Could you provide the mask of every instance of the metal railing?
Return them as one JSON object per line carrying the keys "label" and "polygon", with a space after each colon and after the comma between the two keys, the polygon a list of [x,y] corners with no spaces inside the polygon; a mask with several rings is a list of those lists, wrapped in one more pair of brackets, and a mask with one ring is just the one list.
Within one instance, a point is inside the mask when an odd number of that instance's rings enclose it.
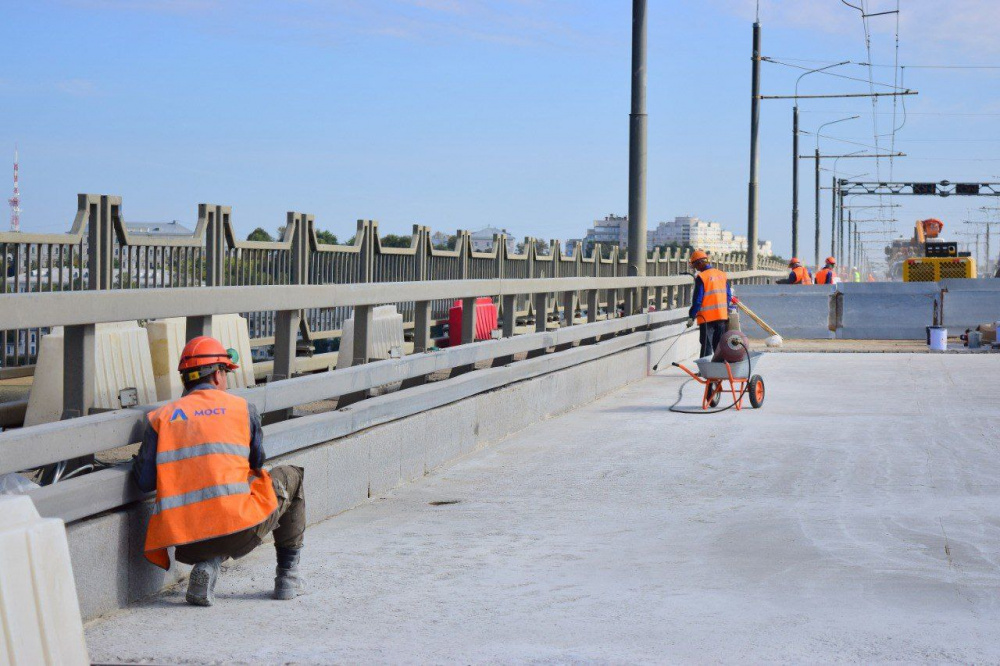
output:
{"label": "metal railing", "polygon": [[[627,272],[627,253],[615,247],[595,245],[589,257],[576,250],[565,250],[559,241],[551,241],[547,254],[539,251],[536,239],[525,238],[522,253],[508,252],[508,237],[496,234],[489,251],[473,250],[471,233],[458,230],[454,250],[433,248],[429,227],[414,225],[408,248],[383,247],[375,221],[359,219],[352,245],[331,245],[318,241],[313,215],[289,211],[281,239],[271,242],[237,240],[229,206],[199,204],[196,228],[191,235],[167,236],[130,233],[123,217],[121,196],[79,194],[76,217],[69,232],[62,234],[0,233],[0,294],[234,286],[312,285],[507,278],[624,277]],[[0,369],[29,365],[35,361],[42,329],[0,329]],[[304,313],[298,334],[306,343],[338,336],[350,306],[310,308]],[[648,276],[680,275],[687,268],[688,252],[652,252],[646,261]],[[252,345],[268,345],[274,342],[276,319],[274,311],[247,311]],[[713,257],[715,265],[725,271],[742,270],[747,262],[745,252]],[[433,304],[432,319],[444,320],[452,303],[443,298]],[[532,304],[523,297],[517,304],[520,314],[532,314]],[[776,270],[784,268],[772,260],[762,259],[762,268]],[[414,311],[401,307],[407,325],[414,323]]]}

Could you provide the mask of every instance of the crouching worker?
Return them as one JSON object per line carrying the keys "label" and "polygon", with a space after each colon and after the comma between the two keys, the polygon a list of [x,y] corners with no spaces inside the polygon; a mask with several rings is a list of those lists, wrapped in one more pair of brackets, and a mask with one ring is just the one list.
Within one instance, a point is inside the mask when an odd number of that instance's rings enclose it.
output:
{"label": "crouching worker", "polygon": [[170,566],[169,547],[175,547],[175,559],[193,566],[185,599],[193,605],[210,606],[214,601],[214,589],[223,560],[246,556],[273,531],[277,560],[274,599],[293,599],[302,588],[299,564],[305,526],[305,509],[302,468],[283,465],[264,471],[263,436],[259,414],[246,400],[227,393],[227,373],[237,368],[238,355],[211,337],[194,337],[183,350],[178,368],[184,385],[184,396],[150,413],[138,456],[133,461],[133,478],[143,492],[156,491],[153,513],[148,526],[144,550],[147,560],[167,570]]}
{"label": "crouching worker", "polygon": [[690,328],[696,321],[699,326],[699,336],[701,347],[701,357],[711,356],[726,330],[729,316],[729,305],[732,300],[731,288],[724,272],[713,267],[709,262],[708,256],[703,250],[697,250],[690,256],[690,263],[698,271],[695,277],[694,288],[688,322]]}

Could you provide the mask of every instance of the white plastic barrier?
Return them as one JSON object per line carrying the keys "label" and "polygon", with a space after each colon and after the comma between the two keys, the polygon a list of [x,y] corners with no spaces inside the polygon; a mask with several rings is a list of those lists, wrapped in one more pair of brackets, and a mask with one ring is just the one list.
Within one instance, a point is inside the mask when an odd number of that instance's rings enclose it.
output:
{"label": "white plastic barrier", "polygon": [[[94,408],[120,409],[119,391],[132,387],[137,388],[139,404],[150,404],[158,401],[149,346],[146,331],[134,321],[115,323],[97,324],[95,334],[95,369]],[[55,327],[51,333],[42,337],[33,382],[29,396],[24,425],[29,426],[61,420],[63,408],[63,363],[64,333],[62,327]]]}
{"label": "white plastic barrier", "polygon": [[[373,309],[373,322],[369,335],[370,359],[387,359],[391,357],[393,348],[397,349],[398,353],[402,353],[404,344],[403,321],[402,315],[398,313],[394,305],[378,306]],[[338,369],[349,367],[353,364],[353,338],[354,320],[352,316],[344,322],[337,364]]]}
{"label": "white plastic barrier", "polygon": [[[186,318],[169,318],[148,322],[146,327],[158,400],[173,400],[182,396],[183,388],[177,369],[181,353],[186,342]],[[230,374],[230,388],[245,388],[255,386],[255,379],[246,319],[236,314],[213,315],[211,325],[212,335],[220,341],[224,347],[234,349],[240,354],[239,369]]]}
{"label": "white plastic barrier", "polygon": [[40,518],[31,500],[25,496],[1,496],[0,501],[0,664],[89,664],[81,618],[63,520]]}

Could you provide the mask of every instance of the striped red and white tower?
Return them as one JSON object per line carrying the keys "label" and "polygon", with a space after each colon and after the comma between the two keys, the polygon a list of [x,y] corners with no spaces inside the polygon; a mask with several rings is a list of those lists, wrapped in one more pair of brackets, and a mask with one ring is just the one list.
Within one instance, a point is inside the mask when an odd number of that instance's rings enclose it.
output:
{"label": "striped red and white tower", "polygon": [[19,180],[18,175],[18,151],[15,145],[13,169],[13,196],[7,200],[11,209],[10,226],[10,231],[15,232],[20,232],[20,215],[21,211],[20,206]]}

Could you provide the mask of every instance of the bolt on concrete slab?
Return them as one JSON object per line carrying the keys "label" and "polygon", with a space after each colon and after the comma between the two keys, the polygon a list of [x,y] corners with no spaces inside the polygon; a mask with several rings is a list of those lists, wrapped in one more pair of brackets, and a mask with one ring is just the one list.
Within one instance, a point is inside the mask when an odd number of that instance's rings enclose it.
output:
{"label": "bolt on concrete slab", "polygon": [[996,393],[1000,357],[915,354],[785,354],[764,357],[759,366],[769,389],[763,409],[689,416],[667,411],[682,390],[685,407],[700,404],[699,387],[672,371],[651,377],[576,411],[533,426],[436,474],[309,529],[303,558],[309,592],[292,602],[271,601],[273,549],[265,547],[223,571],[214,608],[187,607],[182,588],[88,625],[90,657],[99,662],[209,663],[506,662],[995,662],[1000,660],[1000,481],[1000,405]]}

